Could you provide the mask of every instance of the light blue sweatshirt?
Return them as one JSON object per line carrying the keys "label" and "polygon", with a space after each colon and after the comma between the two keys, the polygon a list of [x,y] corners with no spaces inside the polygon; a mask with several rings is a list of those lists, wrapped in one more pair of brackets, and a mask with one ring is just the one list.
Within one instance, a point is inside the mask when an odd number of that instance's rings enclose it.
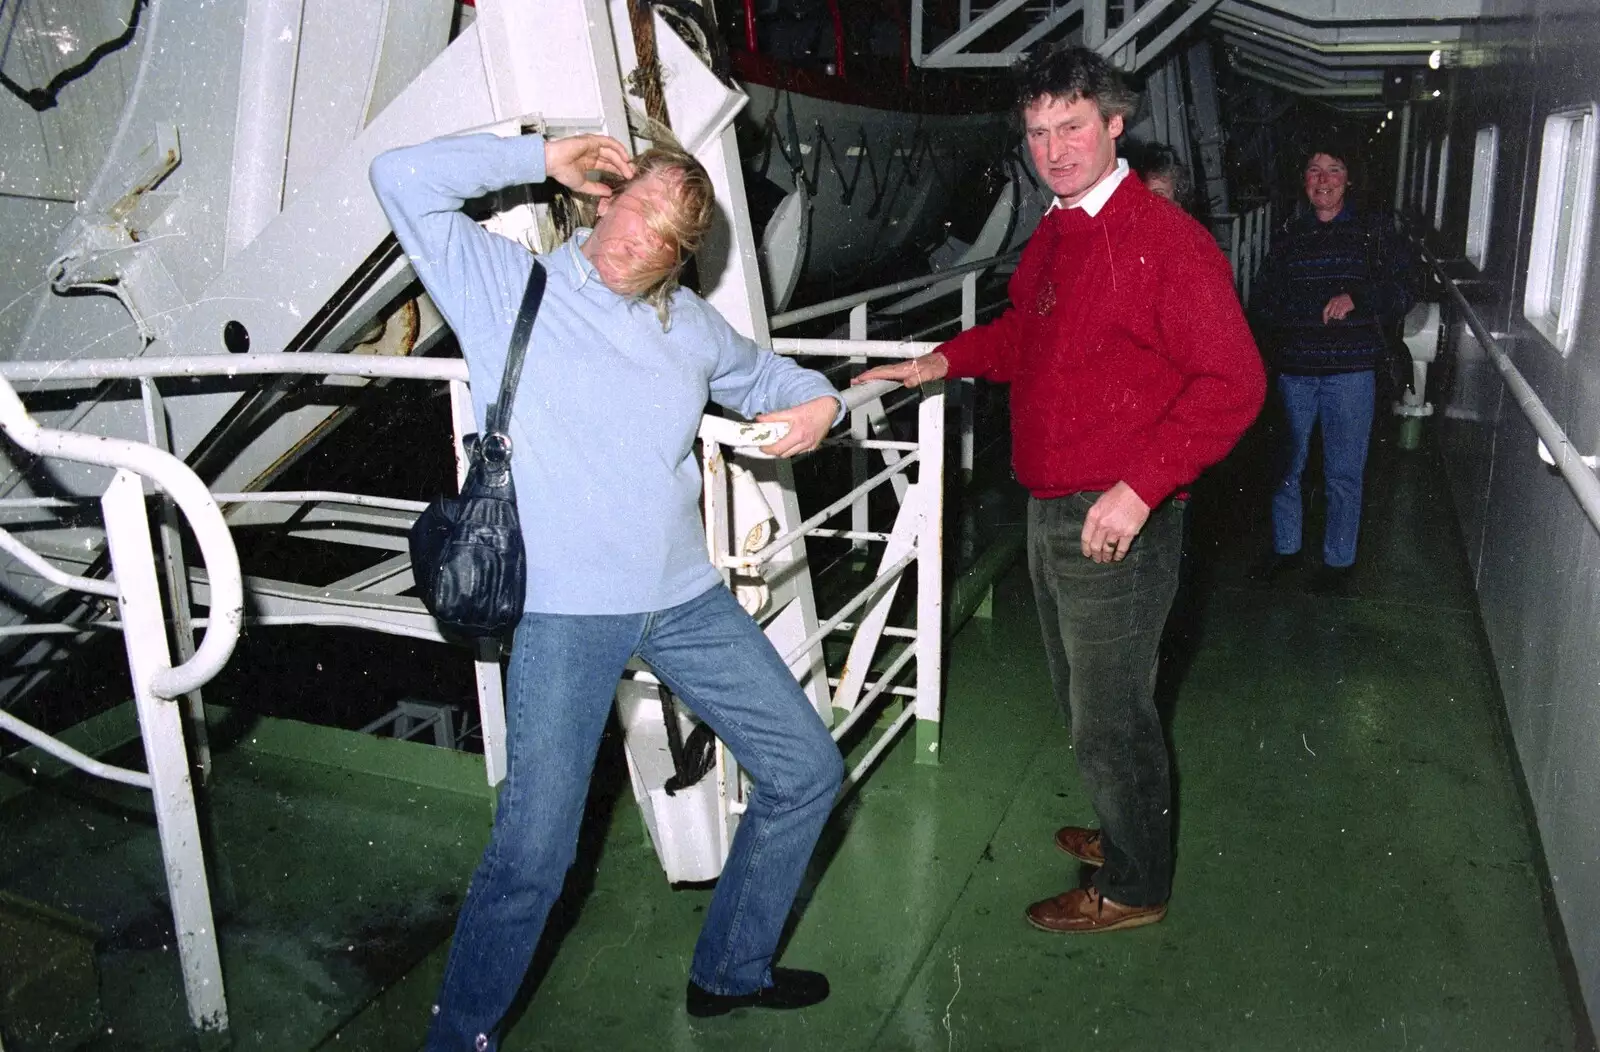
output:
{"label": "light blue sweatshirt", "polygon": [[[565,614],[622,614],[664,609],[690,600],[722,580],[709,561],[699,505],[700,471],[692,448],[708,398],[746,418],[837,393],[823,376],[767,351],[734,330],[710,305],[689,290],[678,289],[670,303],[671,330],[664,332],[654,308],[612,292],[578,248],[589,232],[584,230],[540,260],[548,272],[547,287],[528,350],[508,430],[513,444],[513,473],[528,560],[527,611]],[[470,372],[474,409],[480,428],[501,381],[509,339],[534,257],[523,246],[484,230],[461,211],[464,202],[504,187],[544,181],[545,140],[535,135],[507,138],[482,134],[444,138],[383,153],[371,165],[372,186],[416,273],[458,338]]]}

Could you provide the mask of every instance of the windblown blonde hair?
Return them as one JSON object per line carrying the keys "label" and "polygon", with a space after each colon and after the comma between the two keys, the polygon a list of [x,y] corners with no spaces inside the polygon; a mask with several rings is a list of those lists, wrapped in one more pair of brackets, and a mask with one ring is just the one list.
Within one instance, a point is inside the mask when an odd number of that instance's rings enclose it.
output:
{"label": "windblown blonde hair", "polygon": [[642,272],[630,287],[614,290],[654,307],[665,331],[670,327],[669,301],[679,286],[684,264],[699,248],[714,216],[714,191],[707,171],[692,155],[676,147],[657,145],[634,158],[634,177],[613,187],[614,198],[652,177],[661,177],[673,190],[666,197],[667,207],[653,212],[646,218],[651,231],[671,249],[670,255],[657,267]]}

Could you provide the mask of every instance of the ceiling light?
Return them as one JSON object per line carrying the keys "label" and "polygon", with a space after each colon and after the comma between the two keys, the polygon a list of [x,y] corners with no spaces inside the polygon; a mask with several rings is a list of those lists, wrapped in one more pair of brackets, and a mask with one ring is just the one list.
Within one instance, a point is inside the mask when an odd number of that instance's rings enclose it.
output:
{"label": "ceiling light", "polygon": [[1441,67],[1442,61],[1442,50],[1436,48],[1428,55],[1428,64],[1429,68],[1437,70]]}
{"label": "ceiling light", "polygon": [[1388,110],[1386,113],[1385,121],[1394,119],[1394,114],[1392,110]]}

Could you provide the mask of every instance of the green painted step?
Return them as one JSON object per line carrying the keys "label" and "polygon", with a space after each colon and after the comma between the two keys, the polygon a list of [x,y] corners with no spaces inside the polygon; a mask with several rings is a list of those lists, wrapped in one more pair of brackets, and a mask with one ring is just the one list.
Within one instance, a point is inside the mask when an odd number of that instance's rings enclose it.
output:
{"label": "green painted step", "polygon": [[0,891],[0,1037],[7,1052],[62,1052],[80,1047],[100,1028],[102,1016],[94,948],[101,933],[96,926],[15,895]]}

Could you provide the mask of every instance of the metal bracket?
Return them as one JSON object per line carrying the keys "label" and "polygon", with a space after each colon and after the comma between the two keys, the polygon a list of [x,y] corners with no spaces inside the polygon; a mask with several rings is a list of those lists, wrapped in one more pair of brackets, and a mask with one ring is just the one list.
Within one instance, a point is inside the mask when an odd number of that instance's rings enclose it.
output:
{"label": "metal bracket", "polygon": [[[1546,443],[1541,439],[1537,442],[1539,458],[1547,465],[1551,467],[1560,467]],[[1600,456],[1590,455],[1577,455],[1577,459],[1587,468],[1593,471],[1600,467]]]}
{"label": "metal bracket", "polygon": [[149,194],[181,163],[181,152],[176,125],[157,124],[154,141],[140,153],[133,173],[119,197],[104,210],[83,212],[75,219],[67,249],[47,266],[48,285],[59,295],[75,290],[100,292],[116,297],[130,314],[145,345],[167,334],[172,326],[171,315],[187,302],[143,235],[167,214],[167,207],[154,212]]}

